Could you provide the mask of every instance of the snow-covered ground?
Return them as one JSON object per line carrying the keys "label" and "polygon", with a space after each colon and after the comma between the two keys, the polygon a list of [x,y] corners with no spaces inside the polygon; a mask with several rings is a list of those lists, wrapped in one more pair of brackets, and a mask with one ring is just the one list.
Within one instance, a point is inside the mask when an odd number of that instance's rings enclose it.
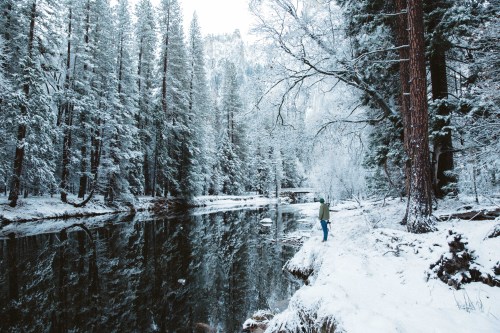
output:
{"label": "snow-covered ground", "polygon": [[[75,207],[69,204],[61,202],[60,197],[56,195],[52,197],[47,196],[37,197],[32,197],[20,199],[16,207],[10,207],[6,196],[0,197],[0,221],[19,222],[68,217],[100,215],[119,212],[126,212],[130,210],[130,207],[123,205],[118,205],[114,207],[109,207],[104,204],[104,200],[102,196],[96,196],[83,207]],[[135,210],[148,210],[152,205],[152,201],[150,197],[139,197],[134,204]],[[71,202],[78,202],[82,200],[72,196],[69,198]]]}
{"label": "snow-covered ground", "polygon": [[[410,234],[399,223],[405,211],[405,204],[395,199],[387,202],[385,206],[380,202],[365,202],[361,208],[355,203],[348,203],[331,207],[331,233],[326,243],[321,242],[322,234],[319,222],[315,223],[310,237],[295,256],[287,264],[287,269],[310,273],[307,283],[294,294],[287,309],[268,322],[266,332],[298,332],[301,325],[305,324],[305,332],[331,332],[331,330],[319,331],[319,327],[336,327],[335,332],[379,332],[383,333],[398,332],[500,332],[500,288],[477,282],[464,285],[462,289],[456,290],[431,275],[430,265],[438,261],[442,254],[448,252],[447,236],[450,229],[463,234],[469,239],[468,248],[475,251],[477,264],[494,276],[493,267],[500,259],[500,238],[484,238],[500,221],[475,221],[453,220],[437,223],[438,231],[426,234]],[[435,214],[440,215],[457,210],[464,203],[456,201],[444,204]],[[316,219],[319,203],[301,205],[302,210],[312,219]],[[251,318],[244,326],[252,323]]]}
{"label": "snow-covered ground", "polygon": [[[59,196],[49,197],[30,197],[19,200],[17,206],[13,208],[8,205],[7,197],[3,196],[0,199],[0,237],[12,232],[24,234],[31,234],[39,232],[47,232],[53,230],[57,230],[74,221],[64,220],[68,218],[76,217],[97,216],[102,215],[102,218],[93,217],[92,222],[98,225],[112,214],[122,213],[131,214],[131,206],[118,204],[113,207],[105,206],[103,196],[96,196],[84,207],[75,207],[60,201]],[[193,213],[198,214],[204,214],[215,211],[239,209],[246,207],[256,207],[276,203],[277,198],[268,198],[258,195],[246,195],[242,196],[202,196],[194,198],[192,204],[198,207]],[[164,198],[143,197],[136,197],[133,206],[133,210],[143,212],[154,210],[157,202],[162,206]],[[71,196],[70,201],[79,202],[77,198]]]}

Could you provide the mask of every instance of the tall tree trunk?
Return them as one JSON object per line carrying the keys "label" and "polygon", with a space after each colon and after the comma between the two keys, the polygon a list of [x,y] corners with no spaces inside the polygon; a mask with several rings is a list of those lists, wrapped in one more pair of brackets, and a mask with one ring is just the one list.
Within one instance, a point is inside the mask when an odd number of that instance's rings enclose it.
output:
{"label": "tall tree trunk", "polygon": [[159,134],[160,130],[159,126],[157,126],[156,133],[155,147],[154,154],[153,172],[152,179],[152,194],[151,192],[152,197],[155,197],[157,193],[156,192],[157,183],[158,179],[158,169],[159,149],[159,141],[161,137],[160,132]]}
{"label": "tall tree trunk", "polygon": [[[149,171],[149,165],[148,154],[146,145],[145,128],[145,122],[143,117],[139,114],[137,118],[138,127],[140,131],[141,146],[144,154],[143,165],[144,189],[144,194],[149,195],[151,188],[150,178]],[[137,81],[139,101],[139,108],[140,112],[145,112],[147,109],[147,103],[142,95],[143,91],[142,87],[143,85],[142,74],[143,60],[144,37],[141,37],[140,41],[138,61],[138,81]]]}
{"label": "tall tree trunk", "polygon": [[[15,207],[19,196],[22,170],[25,152],[25,140],[27,129],[26,119],[27,115],[27,107],[25,103],[29,100],[30,88],[29,80],[25,78],[25,81],[23,85],[23,91],[25,96],[26,102],[21,102],[20,109],[20,119],[17,134],[17,141],[14,160],[13,175],[12,188],[9,197],[11,207]],[[27,66],[31,66],[33,54],[33,44],[35,36],[36,6],[36,1],[33,1],[31,9],[29,34],[28,39],[28,57],[29,57]],[[24,74],[28,75],[30,74],[26,73]]]}
{"label": "tall tree trunk", "polygon": [[68,30],[66,71],[64,87],[65,93],[65,99],[62,106],[61,105],[62,111],[61,113],[64,117],[64,130],[62,159],[61,188],[61,201],[67,204],[67,193],[69,174],[70,155],[72,128],[71,130],[72,122],[72,106],[68,99],[68,94],[70,86],[70,77],[71,55],[72,22],[72,10],[70,7],[69,12],[69,17]]}
{"label": "tall tree trunk", "polygon": [[82,144],[80,149],[81,153],[81,158],[80,171],[81,173],[79,185],[78,198],[84,198],[87,190],[88,180],[87,171],[88,165],[87,146],[87,142],[88,138],[87,133],[85,126],[86,118],[83,110],[80,118],[80,122],[82,126]]}
{"label": "tall tree trunk", "polygon": [[421,233],[434,230],[434,222],[431,216],[432,210],[432,191],[430,171],[428,131],[428,110],[427,101],[425,55],[423,12],[422,0],[408,0],[409,51],[410,97],[410,112],[411,116],[410,141],[411,174],[410,181],[410,193],[407,211],[408,218],[407,223],[408,232]]}
{"label": "tall tree trunk", "polygon": [[66,102],[64,107],[63,105],[65,115],[64,119],[64,130],[62,159],[61,182],[61,201],[67,203],[67,196],[69,175],[70,153],[71,145],[72,137],[71,139],[72,114],[71,107],[68,106]]}
{"label": "tall tree trunk", "polygon": [[91,140],[91,150],[90,155],[91,161],[91,173],[94,179],[93,178],[91,189],[93,191],[97,190],[98,173],[98,169],[100,164],[101,151],[102,147],[102,136],[101,123],[100,118],[96,120],[95,128],[92,129]]}
{"label": "tall tree trunk", "polygon": [[[88,142],[88,135],[86,126],[87,118],[84,110],[82,110],[80,116],[80,125],[82,128],[82,142],[80,150],[81,154],[80,177],[80,181],[78,195],[79,198],[84,198],[87,190],[88,184],[88,179],[87,170],[89,162],[88,161],[87,146]],[[90,0],[87,0],[86,6],[85,31],[84,41],[85,45],[85,50],[88,51],[89,49],[90,33]],[[84,82],[87,82],[88,77],[88,66],[85,60],[83,68]]]}
{"label": "tall tree trunk", "polygon": [[450,108],[447,101],[448,95],[446,71],[446,63],[445,52],[439,46],[431,53],[430,62],[430,69],[432,84],[432,96],[433,100],[440,100],[436,113],[436,119],[434,119],[434,127],[433,129],[435,133],[433,142],[434,176],[434,191],[436,196],[441,198],[450,193],[456,192],[456,189],[451,185],[457,181],[452,174],[454,167],[453,149],[450,125]]}
{"label": "tall tree trunk", "polygon": [[[166,14],[166,20],[165,24],[166,28],[164,39],[163,69],[162,70],[162,110],[165,116],[166,122],[164,125],[168,129],[168,123],[170,120],[169,115],[172,119],[172,128],[176,127],[175,126],[175,117],[171,109],[169,114],[167,99],[167,86],[168,64],[168,54],[170,42],[171,24],[172,24],[171,17],[172,4],[169,1]],[[163,172],[161,176],[158,180],[158,184],[163,184],[163,194],[166,198],[170,190],[170,182],[165,172]],[[171,157],[170,151],[174,149],[170,144],[170,140],[171,135],[167,134],[164,146],[166,151],[167,156]],[[167,162],[166,168],[173,168],[172,164],[171,162]],[[163,137],[162,140],[163,143]]]}
{"label": "tall tree trunk", "polygon": [[[107,203],[113,203],[116,197],[119,192],[117,191],[118,187],[118,180],[117,173],[113,171],[109,177],[108,186],[105,197]],[[123,46],[123,36],[121,36],[120,41],[120,48],[118,58],[118,83],[117,92],[120,102],[122,102],[123,70],[123,55],[124,51]],[[120,159],[118,155],[118,151],[120,151],[120,148],[118,132],[118,128],[115,128],[115,133],[113,137],[110,142],[110,157],[114,164],[118,166],[120,163]],[[116,113],[121,112],[121,110],[117,108]],[[124,108],[123,103],[119,108]]]}
{"label": "tall tree trunk", "polygon": [[[400,99],[401,116],[403,124],[403,143],[407,158],[404,169],[405,173],[405,187],[406,197],[409,197],[410,181],[411,176],[410,147],[410,135],[409,131],[411,128],[410,101],[409,61],[408,31],[407,16],[405,13],[407,9],[407,0],[395,0],[395,6],[397,16],[396,23],[396,37],[397,45],[399,47],[399,55],[400,61],[399,66],[400,82],[401,86]],[[407,214],[406,213],[401,223],[406,225],[407,218]]]}
{"label": "tall tree trunk", "polygon": [[143,167],[144,175],[144,183],[145,181],[144,188],[144,194],[146,195],[150,195],[151,191],[151,179],[150,172],[149,167],[150,169],[149,162],[149,157],[147,152],[145,152],[144,155]]}
{"label": "tall tree trunk", "polygon": [[[450,115],[451,111],[448,102],[448,88],[446,64],[446,52],[447,44],[439,30],[438,26],[443,18],[442,15],[437,14],[429,16],[428,25],[428,29],[432,36],[430,44],[430,72],[432,87],[432,98],[437,104],[436,116],[434,120],[432,129],[434,133],[433,148],[433,179],[435,196],[440,198],[457,190],[450,185],[456,182],[456,178],[451,174],[454,168],[453,149],[450,125]],[[428,4],[428,11],[436,10],[439,5],[433,2]]]}
{"label": "tall tree trunk", "polygon": [[165,46],[163,59],[162,78],[162,88],[161,92],[162,96],[162,110],[166,116],[168,110],[167,107],[167,78],[168,56],[168,46],[169,42],[168,37],[168,32],[165,38]]}

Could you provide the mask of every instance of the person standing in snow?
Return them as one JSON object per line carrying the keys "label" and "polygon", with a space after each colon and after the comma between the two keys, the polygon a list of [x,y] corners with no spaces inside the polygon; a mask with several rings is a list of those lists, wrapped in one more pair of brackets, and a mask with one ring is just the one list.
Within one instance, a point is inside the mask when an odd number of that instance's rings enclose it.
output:
{"label": "person standing in snow", "polygon": [[320,202],[319,217],[320,221],[323,231],[323,241],[324,243],[327,239],[328,235],[328,231],[329,217],[330,219],[329,212],[329,205],[325,204],[325,200],[321,197],[319,201]]}

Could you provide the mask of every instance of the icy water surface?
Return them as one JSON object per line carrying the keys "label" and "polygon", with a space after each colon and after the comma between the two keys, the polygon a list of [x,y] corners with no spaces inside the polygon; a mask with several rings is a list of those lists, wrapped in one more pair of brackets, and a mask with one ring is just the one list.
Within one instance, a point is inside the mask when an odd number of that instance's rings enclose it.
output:
{"label": "icy water surface", "polygon": [[[240,332],[243,321],[255,311],[281,304],[292,295],[299,285],[282,271],[282,266],[298,249],[275,240],[298,227],[299,214],[292,209],[285,212],[279,207],[206,213],[199,210],[171,217],[155,217],[144,215],[103,219],[72,219],[55,225],[51,231],[35,234],[2,235],[0,239],[0,332],[205,332],[199,328],[211,326],[212,332]],[[265,226],[259,222],[266,217],[273,223]]]}

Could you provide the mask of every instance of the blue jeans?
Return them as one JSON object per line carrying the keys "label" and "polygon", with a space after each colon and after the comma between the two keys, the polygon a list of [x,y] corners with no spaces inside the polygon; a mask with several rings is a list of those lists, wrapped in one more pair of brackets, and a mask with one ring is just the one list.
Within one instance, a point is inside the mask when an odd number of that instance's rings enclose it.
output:
{"label": "blue jeans", "polygon": [[326,241],[328,236],[328,228],[327,221],[325,220],[321,220],[321,222],[320,222],[322,227],[323,233],[323,241]]}

